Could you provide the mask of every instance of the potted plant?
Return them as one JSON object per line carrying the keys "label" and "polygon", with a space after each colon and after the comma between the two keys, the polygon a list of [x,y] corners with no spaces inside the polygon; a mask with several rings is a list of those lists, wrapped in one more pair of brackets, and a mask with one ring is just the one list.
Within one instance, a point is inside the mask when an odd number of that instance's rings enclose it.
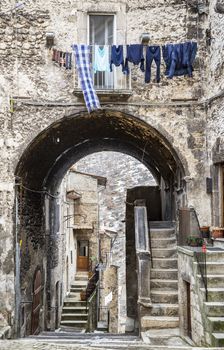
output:
{"label": "potted plant", "polygon": [[193,247],[201,247],[203,244],[203,238],[195,236],[188,236],[187,239],[187,245]]}
{"label": "potted plant", "polygon": [[208,226],[202,226],[201,228],[200,226],[200,230],[201,232],[202,238],[209,238],[210,236],[210,227]]}
{"label": "potted plant", "polygon": [[82,289],[80,293],[80,300],[82,301],[86,301],[87,297],[86,293],[86,289]]}
{"label": "potted plant", "polygon": [[213,227],[212,230],[212,236],[214,239],[219,238],[223,238],[224,236],[224,227]]}

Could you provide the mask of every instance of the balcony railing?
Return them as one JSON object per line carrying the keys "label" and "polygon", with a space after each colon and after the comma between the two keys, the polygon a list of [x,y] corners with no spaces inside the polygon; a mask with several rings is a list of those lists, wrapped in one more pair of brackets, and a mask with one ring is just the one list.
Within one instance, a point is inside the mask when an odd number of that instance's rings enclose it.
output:
{"label": "balcony railing", "polygon": [[[129,66],[130,71],[129,75],[127,75],[122,72],[122,68],[121,66],[117,67],[114,65],[112,67],[113,71],[111,72],[104,72],[98,71],[94,73],[94,70],[92,69],[92,76],[93,80],[94,86],[97,91],[112,92],[121,91],[119,90],[130,92],[131,88],[131,70]],[[81,86],[78,75],[78,72],[75,66],[75,90],[81,90]],[[91,66],[93,69],[94,65],[94,50],[95,46],[91,44],[90,48],[91,52],[90,57],[91,62]],[[109,53],[111,52],[110,47],[109,45]]]}

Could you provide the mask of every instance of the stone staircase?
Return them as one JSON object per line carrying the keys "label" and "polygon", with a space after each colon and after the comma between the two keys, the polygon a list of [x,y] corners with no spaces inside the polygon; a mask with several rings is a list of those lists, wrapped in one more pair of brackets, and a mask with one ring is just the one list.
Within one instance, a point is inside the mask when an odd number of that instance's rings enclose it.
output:
{"label": "stone staircase", "polygon": [[148,315],[142,318],[142,330],[153,329],[164,329],[177,328],[179,327],[178,304],[178,280],[177,257],[177,246],[175,229],[170,222],[150,222],[150,229],[152,252],[152,264],[150,286],[151,284],[151,296],[152,306],[149,310]]}
{"label": "stone staircase", "polygon": [[[224,250],[219,248],[211,248],[207,250],[206,258],[207,276],[207,281],[208,301],[205,300],[205,288],[202,286],[200,289],[203,295],[204,301],[204,311],[206,316],[205,320],[205,324],[206,330],[210,336],[210,345],[218,347],[224,347]],[[198,274],[197,278],[201,279],[201,275]]]}
{"label": "stone staircase", "polygon": [[60,325],[62,328],[67,327],[72,327],[77,330],[81,330],[86,329],[87,325],[88,315],[88,310],[86,306],[86,302],[80,300],[80,294],[81,290],[86,289],[88,280],[88,273],[80,273],[78,272],[75,277],[75,281],[71,285],[70,292],[68,296],[64,300],[63,308],[62,310],[61,321]]}

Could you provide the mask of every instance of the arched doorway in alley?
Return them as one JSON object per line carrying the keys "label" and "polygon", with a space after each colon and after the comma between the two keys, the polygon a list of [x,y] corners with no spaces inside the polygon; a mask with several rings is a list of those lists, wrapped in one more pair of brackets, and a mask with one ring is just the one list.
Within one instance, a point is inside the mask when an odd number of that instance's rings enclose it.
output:
{"label": "arched doorway in alley", "polygon": [[[109,110],[103,110],[89,114],[84,112],[70,115],[57,121],[39,134],[27,147],[21,157],[16,169],[17,191],[17,196],[20,203],[19,208],[19,213],[23,218],[23,226],[17,237],[24,243],[25,248],[29,242],[29,253],[31,260],[29,266],[23,263],[26,252],[21,245],[21,264],[22,276],[20,290],[24,301],[29,300],[29,289],[25,290],[24,288],[36,265],[41,263],[47,272],[46,284],[44,288],[45,297],[44,326],[48,330],[54,328],[54,322],[52,302],[53,289],[59,277],[56,272],[59,261],[59,254],[58,245],[61,238],[59,234],[60,218],[60,212],[58,200],[58,192],[62,179],[70,167],[85,156],[100,151],[118,151],[129,155],[137,159],[149,169],[158,185],[163,189],[163,216],[161,220],[171,221],[175,219],[176,201],[185,201],[184,194],[184,186],[183,177],[187,172],[180,157],[167,138],[154,128],[138,118],[119,111]],[[131,250],[135,250],[133,233],[128,239]],[[178,188],[178,193],[174,191]]]}

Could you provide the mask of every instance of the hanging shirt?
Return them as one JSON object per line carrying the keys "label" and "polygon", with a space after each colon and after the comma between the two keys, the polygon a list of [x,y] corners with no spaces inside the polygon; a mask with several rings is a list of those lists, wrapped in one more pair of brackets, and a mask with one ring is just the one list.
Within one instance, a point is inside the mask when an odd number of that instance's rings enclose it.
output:
{"label": "hanging shirt", "polygon": [[111,54],[110,69],[111,73],[112,71],[112,64],[113,64],[118,67],[118,66],[122,65],[122,72],[124,69],[124,60],[123,51],[123,47],[122,45],[116,46],[117,45],[112,45],[111,50]]}
{"label": "hanging shirt", "polygon": [[155,61],[157,69],[156,70],[156,82],[159,83],[160,79],[160,74],[161,56],[161,51],[160,46],[148,46],[146,50],[146,59],[145,78],[145,82],[148,83],[150,82],[151,78],[151,67],[153,60]]}
{"label": "hanging shirt", "polygon": [[193,64],[196,56],[197,50],[197,43],[195,42],[185,42],[187,43],[175,44],[168,44],[162,47],[164,62],[165,60],[166,68],[165,75],[167,75],[171,80],[174,76],[178,76],[187,75],[190,77],[192,77],[193,68]]}
{"label": "hanging shirt", "polygon": [[95,45],[94,60],[94,65],[93,65],[95,74],[98,71],[103,71],[110,72],[109,61],[109,47],[107,46],[103,46],[102,49],[99,45]]}
{"label": "hanging shirt", "polygon": [[124,72],[129,75],[129,71],[128,62],[130,62],[136,65],[140,64],[140,68],[144,73],[144,62],[143,49],[143,45],[141,44],[135,44],[131,45],[127,45],[127,53],[125,63]]}

